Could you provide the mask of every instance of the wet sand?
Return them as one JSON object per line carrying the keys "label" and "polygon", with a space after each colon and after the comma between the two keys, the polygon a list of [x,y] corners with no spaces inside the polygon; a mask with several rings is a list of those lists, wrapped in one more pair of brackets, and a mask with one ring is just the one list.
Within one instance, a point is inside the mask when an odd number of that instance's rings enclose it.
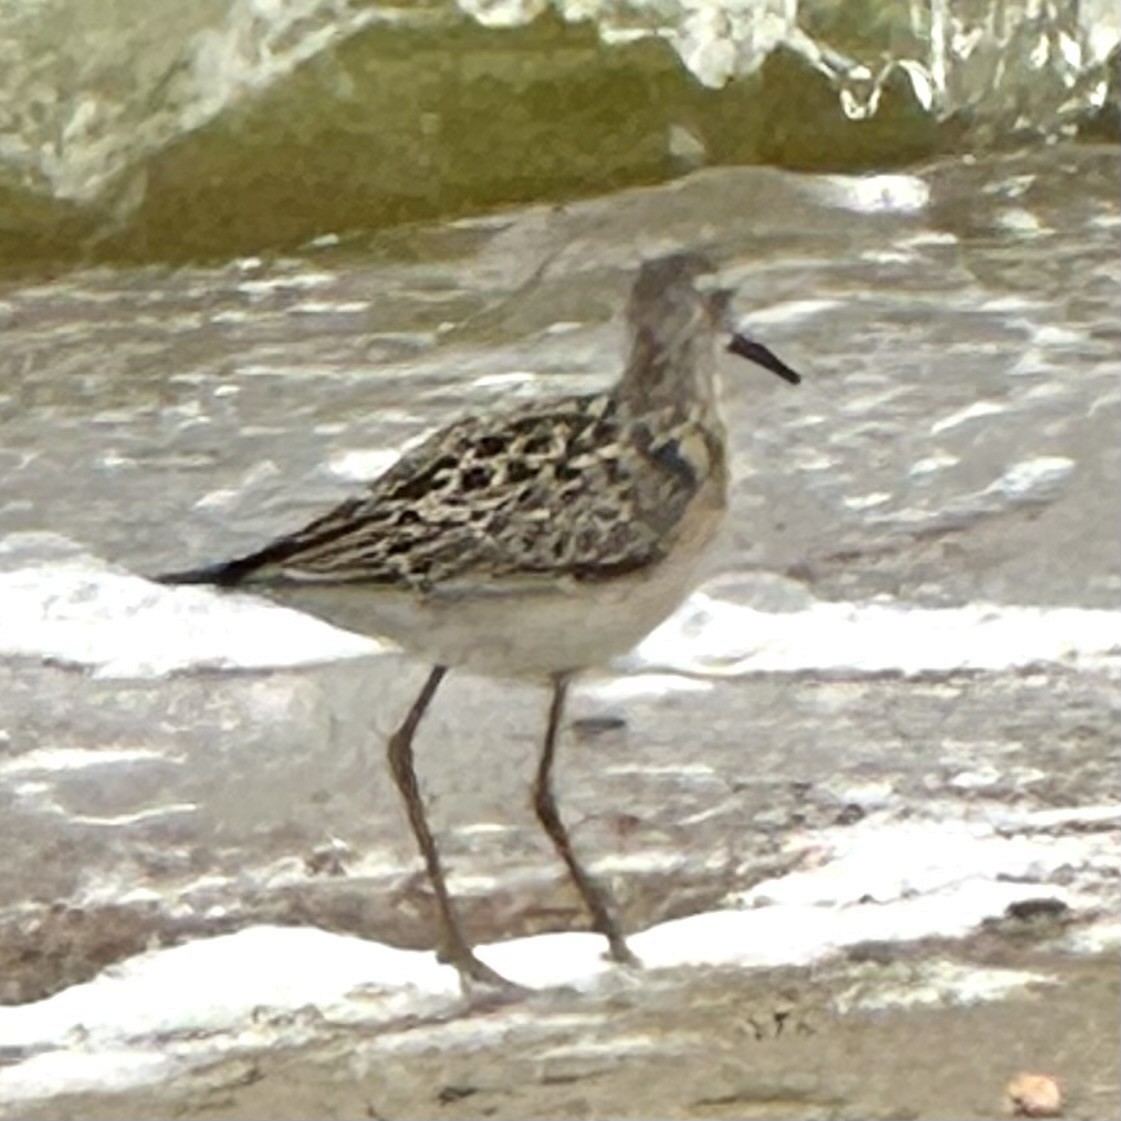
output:
{"label": "wet sand", "polygon": [[[816,970],[663,972],[604,996],[552,992],[531,998],[527,1006],[476,1011],[445,1026],[420,1024],[381,1035],[340,1027],[301,1047],[282,1047],[214,1064],[170,1085],[119,1095],[70,1095],[21,1113],[28,1121],[122,1121],[154,1117],[224,1121],[253,1117],[403,1121],[408,1118],[501,1119],[649,1118],[978,1119],[1009,1116],[1003,1090],[1018,1071],[1045,1073],[1060,1080],[1067,1118],[1103,1121],[1121,1113],[1120,1029],[1121,969],[1115,955],[1081,958],[1034,949],[1023,933],[981,935],[969,947],[862,948]],[[890,1004],[933,994],[932,976],[954,963],[976,975],[990,969],[1027,969],[1054,980],[993,1003],[902,1008]]]}

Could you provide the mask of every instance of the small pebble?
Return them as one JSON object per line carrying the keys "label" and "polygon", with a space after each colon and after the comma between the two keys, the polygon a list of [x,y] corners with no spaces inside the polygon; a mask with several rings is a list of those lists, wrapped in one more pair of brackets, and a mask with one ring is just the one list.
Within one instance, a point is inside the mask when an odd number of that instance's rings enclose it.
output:
{"label": "small pebble", "polygon": [[1011,1113],[1016,1117],[1047,1118],[1062,1116],[1062,1100],[1058,1081],[1052,1076],[1021,1072],[1011,1080],[1006,1088],[1006,1101]]}

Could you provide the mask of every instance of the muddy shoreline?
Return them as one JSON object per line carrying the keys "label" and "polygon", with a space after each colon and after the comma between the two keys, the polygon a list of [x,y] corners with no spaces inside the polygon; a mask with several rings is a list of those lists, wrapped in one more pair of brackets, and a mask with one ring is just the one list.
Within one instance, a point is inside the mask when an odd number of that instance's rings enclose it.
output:
{"label": "muddy shoreline", "polygon": [[[320,1026],[312,1043],[275,1047],[208,1065],[167,1085],[125,1094],[70,1094],[19,1112],[28,1121],[131,1121],[160,1115],[191,1121],[232,1121],[248,1117],[400,1121],[422,1119],[714,1118],[882,1119],[984,1119],[1008,1116],[1004,1087],[1020,1070],[1050,1074],[1063,1086],[1066,1119],[1105,1120],[1121,1110],[1121,1032],[1117,1017],[1121,972],[1115,954],[1080,959],[1033,945],[1033,934],[985,933],[966,946],[863,947],[814,970],[668,972],[606,994],[538,993],[526,1008],[481,1009],[444,1025],[418,1024],[381,1034]],[[939,1001],[937,981],[961,969],[973,975],[1023,970],[1040,977],[1008,999],[972,1004]]]}

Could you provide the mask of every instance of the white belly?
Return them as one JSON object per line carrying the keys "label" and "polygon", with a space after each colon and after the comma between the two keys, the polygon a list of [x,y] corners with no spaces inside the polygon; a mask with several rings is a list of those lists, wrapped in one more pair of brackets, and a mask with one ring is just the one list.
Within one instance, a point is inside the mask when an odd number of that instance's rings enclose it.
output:
{"label": "white belly", "polygon": [[318,616],[342,628],[394,641],[411,655],[435,665],[467,668],[503,677],[539,677],[601,665],[632,648],[680,605],[694,586],[703,557],[718,528],[722,509],[697,503],[668,557],[642,572],[597,582],[551,581],[543,576],[485,584],[443,586],[427,595],[361,584],[293,584],[261,590],[277,601]]}

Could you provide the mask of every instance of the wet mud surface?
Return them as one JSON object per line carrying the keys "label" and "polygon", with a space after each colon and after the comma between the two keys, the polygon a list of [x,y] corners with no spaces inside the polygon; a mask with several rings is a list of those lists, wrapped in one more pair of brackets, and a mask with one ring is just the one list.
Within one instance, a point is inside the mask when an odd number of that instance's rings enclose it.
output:
{"label": "wet mud surface", "polygon": [[[128,1121],[152,1116],[229,1121],[249,1117],[355,1119],[472,1118],[789,1118],[852,1121],[860,1119],[983,1119],[1007,1116],[1005,1085],[1020,1070],[1044,1072],[1061,1080],[1068,1119],[1105,1119],[1121,1108],[1117,1006],[1121,979],[1114,956],[1079,960],[1036,950],[994,935],[946,959],[938,946],[901,952],[870,947],[822,970],[651,975],[608,996],[544,993],[523,1009],[496,1009],[444,1026],[423,1024],[379,1036],[342,1028],[314,1046],[272,1049],[198,1070],[174,1086],[127,1095],[73,1095],[20,1114],[31,1121]],[[1025,968],[1048,978],[1007,1001],[963,1007],[951,1001],[940,1008],[930,978],[951,959],[971,971]],[[933,1006],[902,1009],[890,1003],[932,998]]]}

